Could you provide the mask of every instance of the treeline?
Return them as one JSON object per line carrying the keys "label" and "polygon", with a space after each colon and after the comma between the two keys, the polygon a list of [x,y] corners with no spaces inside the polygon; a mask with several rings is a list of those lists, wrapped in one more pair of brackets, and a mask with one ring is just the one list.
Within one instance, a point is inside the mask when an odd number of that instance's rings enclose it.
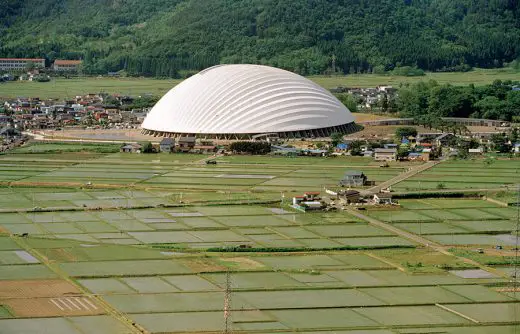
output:
{"label": "treeline", "polygon": [[236,153],[242,153],[256,155],[262,155],[270,153],[271,149],[271,145],[267,142],[261,141],[252,141],[254,142],[246,141],[237,141],[230,144],[230,150]]}
{"label": "treeline", "polygon": [[84,73],[97,74],[125,70],[132,75],[163,76],[176,77],[220,63],[253,63],[270,65],[286,69],[305,75],[320,74],[378,73],[391,72],[418,73],[422,70],[435,71],[465,71],[473,67],[500,67],[520,57],[520,6],[518,0],[491,1],[487,0],[388,0],[370,1],[348,0],[206,0],[130,0],[118,1],[96,0],[5,0],[0,2],[0,57],[44,57],[51,61],[57,58],[84,59]]}
{"label": "treeline", "polygon": [[447,84],[441,85],[434,81],[421,82],[401,88],[396,101],[397,109],[401,116],[415,118],[422,124],[429,124],[442,117],[463,117],[492,119],[508,121],[520,121],[520,86],[520,82],[503,81],[497,80],[490,85],[482,86],[454,86]]}

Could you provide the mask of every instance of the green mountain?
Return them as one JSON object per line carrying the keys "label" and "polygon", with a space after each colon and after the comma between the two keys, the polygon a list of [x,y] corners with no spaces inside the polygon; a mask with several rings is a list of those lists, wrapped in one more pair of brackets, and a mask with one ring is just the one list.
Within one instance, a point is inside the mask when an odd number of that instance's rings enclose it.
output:
{"label": "green mountain", "polygon": [[520,56],[520,0],[165,0],[1,0],[0,5],[0,57],[46,57],[51,61],[56,58],[83,59],[85,73],[104,73],[123,69],[132,74],[159,76],[177,76],[187,70],[198,70],[219,63],[261,63],[288,69],[303,74],[371,72],[380,72],[402,66],[410,66],[432,71],[466,70],[470,67],[500,67]]}

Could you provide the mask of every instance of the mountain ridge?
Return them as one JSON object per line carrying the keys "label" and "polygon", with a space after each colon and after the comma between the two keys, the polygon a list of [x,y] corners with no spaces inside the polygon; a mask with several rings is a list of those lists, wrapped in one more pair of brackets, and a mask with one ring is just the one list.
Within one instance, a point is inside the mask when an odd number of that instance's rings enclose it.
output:
{"label": "mountain ridge", "polygon": [[145,2],[136,0],[5,0],[0,5],[0,57],[45,57],[51,61],[58,58],[84,60],[83,72],[92,74],[126,70],[129,74],[153,76],[180,76],[181,71],[195,71],[220,63],[259,63],[283,68],[305,75],[329,73],[349,73],[384,72],[400,66],[409,66],[431,71],[460,71],[474,67],[499,67],[520,57],[520,0],[385,0],[376,1],[360,0],[149,0]]}

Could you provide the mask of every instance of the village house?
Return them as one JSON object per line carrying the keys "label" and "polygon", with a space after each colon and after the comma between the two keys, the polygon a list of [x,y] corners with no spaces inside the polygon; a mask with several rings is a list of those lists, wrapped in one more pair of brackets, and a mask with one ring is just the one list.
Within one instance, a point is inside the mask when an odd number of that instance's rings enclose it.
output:
{"label": "village house", "polygon": [[293,207],[297,208],[297,209],[305,211],[312,210],[318,210],[322,209],[325,205],[321,202],[320,193],[318,192],[307,192],[302,196],[297,196],[293,197]]}
{"label": "village house", "polygon": [[392,204],[392,195],[389,193],[376,193],[378,194],[374,194],[373,197],[374,204],[381,205],[388,205]]}
{"label": "village house", "polygon": [[444,133],[433,140],[436,146],[440,147],[444,146],[448,146],[458,137],[453,134],[449,133]]}
{"label": "village house", "polygon": [[160,152],[169,153],[171,153],[175,148],[175,140],[172,138],[163,138],[160,143],[159,145],[160,149]]}
{"label": "village house", "polygon": [[217,148],[216,146],[212,145],[195,145],[192,151],[203,154],[211,154],[216,152]]}
{"label": "village house", "polygon": [[134,143],[133,144],[129,144],[125,145],[120,148],[120,152],[125,153],[141,153],[142,147],[142,145]]}
{"label": "village house", "polygon": [[347,171],[344,175],[342,179],[340,180],[339,185],[343,187],[345,186],[352,187],[358,187],[362,186],[367,182],[367,178],[365,174],[363,172],[359,171]]}
{"label": "village house", "polygon": [[363,157],[370,157],[370,158],[374,156],[374,151],[370,150],[366,150],[362,152]]}
{"label": "village house", "polygon": [[483,147],[479,147],[477,148],[472,148],[468,149],[468,154],[473,155],[482,155],[484,153],[484,149]]}
{"label": "village house", "polygon": [[179,149],[180,151],[184,152],[188,152],[194,148],[196,143],[196,137],[181,137],[178,139]]}
{"label": "village house", "polygon": [[397,149],[395,148],[376,148],[374,152],[374,157],[375,161],[396,161],[397,159]]}
{"label": "village house", "polygon": [[360,192],[356,190],[342,190],[338,192],[338,197],[341,201],[346,203],[347,204],[355,203],[359,203],[361,198],[360,196]]}

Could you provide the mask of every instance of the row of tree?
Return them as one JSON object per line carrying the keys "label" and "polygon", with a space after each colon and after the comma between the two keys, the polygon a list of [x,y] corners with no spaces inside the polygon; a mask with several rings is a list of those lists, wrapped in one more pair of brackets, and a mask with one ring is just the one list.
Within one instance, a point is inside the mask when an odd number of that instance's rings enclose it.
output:
{"label": "row of tree", "polygon": [[257,155],[261,155],[270,153],[271,149],[271,145],[267,142],[261,141],[252,141],[254,142],[246,141],[237,141],[230,144],[230,150],[236,153],[243,153]]}
{"label": "row of tree", "polygon": [[441,85],[434,81],[416,83],[400,89],[396,104],[396,110],[404,117],[411,117],[417,119],[420,124],[432,128],[437,128],[447,125],[439,122],[440,117],[464,117],[492,119],[508,121],[520,120],[520,93],[518,89],[520,82],[503,81],[497,80],[493,84],[484,86],[453,86],[449,84]]}

